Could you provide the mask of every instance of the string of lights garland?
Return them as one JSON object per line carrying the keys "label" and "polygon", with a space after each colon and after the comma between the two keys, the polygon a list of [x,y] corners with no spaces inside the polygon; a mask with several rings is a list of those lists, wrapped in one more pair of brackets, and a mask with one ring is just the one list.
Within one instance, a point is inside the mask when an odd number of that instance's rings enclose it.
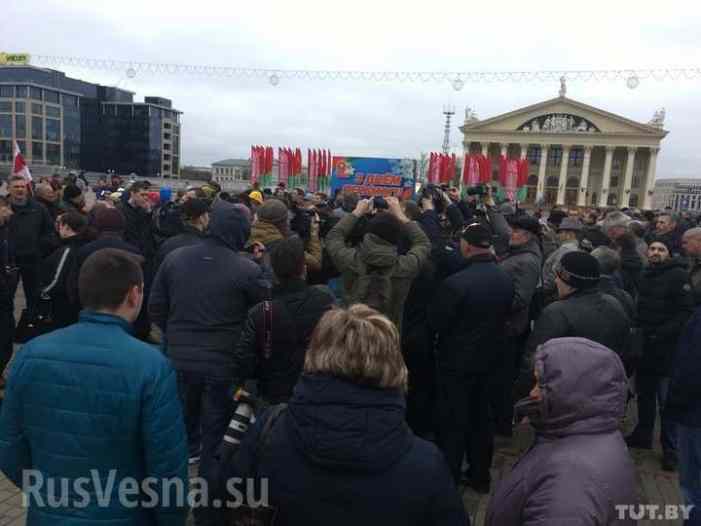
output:
{"label": "string of lights garland", "polygon": [[329,81],[416,82],[448,82],[458,92],[466,83],[527,82],[552,82],[563,78],[570,81],[599,82],[624,80],[630,89],[636,89],[642,80],[692,80],[701,78],[701,67],[628,68],[623,69],[510,71],[380,71],[334,70],[277,69],[178,64],[62,56],[31,55],[31,64],[58,67],[73,67],[109,71],[124,71],[129,79],[141,74],[159,75],[163,74],[228,78],[265,79],[273,86],[277,86],[282,79],[298,79],[316,81]]}

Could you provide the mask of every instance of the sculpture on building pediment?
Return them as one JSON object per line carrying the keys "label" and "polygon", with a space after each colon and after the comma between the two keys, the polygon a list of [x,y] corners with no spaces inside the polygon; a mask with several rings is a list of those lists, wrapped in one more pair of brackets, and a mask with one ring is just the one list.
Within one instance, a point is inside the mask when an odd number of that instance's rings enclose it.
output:
{"label": "sculpture on building pediment", "polygon": [[655,112],[652,119],[647,123],[651,126],[662,129],[663,128],[666,115],[666,111],[665,108],[661,108],[661,109]]}
{"label": "sculpture on building pediment", "polygon": [[552,127],[552,122],[550,117],[547,117],[544,122],[543,127],[543,131],[551,131]]}
{"label": "sculpture on building pediment", "polygon": [[585,120],[583,119],[582,119],[577,127],[577,131],[580,132],[586,132],[588,131],[588,127]]}
{"label": "sculpture on building pediment", "polygon": [[540,132],[540,125],[538,119],[534,119],[531,124],[531,128],[533,132]]}
{"label": "sculpture on building pediment", "polygon": [[479,121],[479,119],[476,113],[472,108],[466,106],[465,111],[465,121],[464,121],[466,124],[475,122]]}
{"label": "sculpture on building pediment", "polygon": [[566,79],[565,75],[560,78],[560,85],[559,96],[561,97],[565,97],[567,93]]}
{"label": "sculpture on building pediment", "polygon": [[575,132],[592,133],[599,131],[592,125],[584,118],[569,114],[550,114],[535,118],[523,124],[519,129],[524,132],[545,133],[571,133]]}

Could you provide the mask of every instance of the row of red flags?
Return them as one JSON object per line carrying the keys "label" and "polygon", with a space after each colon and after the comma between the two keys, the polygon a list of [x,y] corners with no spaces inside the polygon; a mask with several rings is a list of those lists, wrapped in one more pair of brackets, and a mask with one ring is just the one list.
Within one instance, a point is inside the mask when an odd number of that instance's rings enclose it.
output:
{"label": "row of red flags", "polygon": [[[464,186],[476,186],[492,182],[492,167],[491,160],[481,154],[471,154],[464,156],[461,181]],[[501,155],[500,164],[499,182],[505,189],[518,188],[526,184],[528,177],[528,159],[510,159]],[[431,153],[427,177],[429,183],[437,184],[450,183],[454,181],[456,173],[456,154]]]}
{"label": "row of red flags", "polygon": [[[292,187],[303,185],[310,191],[314,192],[328,187],[328,180],[332,171],[332,156],[329,150],[307,149],[307,172],[306,177],[302,172],[302,152],[300,148],[279,147],[278,152],[278,181]],[[264,185],[271,185],[274,159],[274,151],[272,146],[251,146],[252,182],[260,182]]]}

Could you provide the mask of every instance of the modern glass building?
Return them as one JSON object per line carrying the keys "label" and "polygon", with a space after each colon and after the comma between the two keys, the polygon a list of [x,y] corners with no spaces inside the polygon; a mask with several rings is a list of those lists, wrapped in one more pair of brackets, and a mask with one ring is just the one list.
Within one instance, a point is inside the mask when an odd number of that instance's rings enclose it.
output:
{"label": "modern glass building", "polygon": [[134,173],[145,176],[178,176],[180,165],[180,112],[174,109],[170,100],[157,97],[146,97],[144,102],[134,102],[132,92],[73,79],[58,71],[30,66],[0,66],[0,163],[12,162],[12,144],[15,139],[30,166],[62,167],[103,172],[113,170],[121,174]]}

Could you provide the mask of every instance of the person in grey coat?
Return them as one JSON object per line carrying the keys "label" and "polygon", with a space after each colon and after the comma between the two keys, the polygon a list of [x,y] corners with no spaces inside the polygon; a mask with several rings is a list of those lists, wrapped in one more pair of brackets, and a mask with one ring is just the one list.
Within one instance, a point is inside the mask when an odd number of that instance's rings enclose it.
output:
{"label": "person in grey coat", "polygon": [[499,482],[488,507],[485,526],[561,526],[567,524],[598,526],[621,526],[637,524],[626,512],[631,505],[637,511],[635,468],[619,429],[619,422],[624,414],[627,390],[627,378],[622,362],[614,352],[599,344],[583,338],[560,338],[551,340],[539,348],[535,361],[535,372],[538,382],[527,399],[517,403],[517,416],[527,416],[536,433],[534,444],[515,465],[511,473]]}

